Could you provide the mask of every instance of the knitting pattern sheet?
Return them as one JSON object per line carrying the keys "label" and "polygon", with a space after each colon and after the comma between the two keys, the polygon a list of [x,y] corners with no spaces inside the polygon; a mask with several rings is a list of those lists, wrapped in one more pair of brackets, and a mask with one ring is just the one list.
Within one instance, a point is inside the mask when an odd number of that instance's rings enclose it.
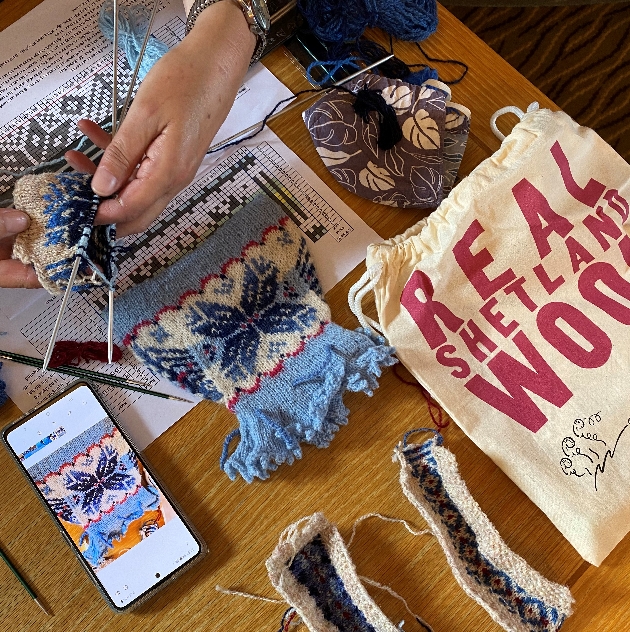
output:
{"label": "knitting pattern sheet", "polygon": [[[124,245],[129,247],[119,260],[118,294],[166,267],[194,248],[260,192],[274,198],[305,234],[325,292],[364,259],[367,245],[381,238],[369,228],[292,152],[269,129],[253,139],[205,159],[194,182],[179,194],[144,234],[126,237]],[[57,157],[80,140],[75,121],[87,117],[104,123],[111,109],[111,69],[112,45],[99,33],[96,21],[102,0],[48,0],[0,35],[0,146],[4,169],[21,169]],[[43,291],[0,289],[0,348],[36,357],[43,357],[61,301]],[[99,392],[142,450],[194,405],[100,385]],[[219,141],[262,119],[277,101],[292,94],[260,64],[249,72],[230,114],[215,140]],[[59,334],[58,340],[106,340],[107,334],[102,312],[106,304],[106,292],[98,287],[84,294],[72,294]],[[2,373],[10,396],[22,410],[29,410],[74,380],[59,373],[44,373],[31,367],[5,362]],[[92,361],[82,367],[128,378],[161,392],[198,401],[138,363],[127,348],[120,363],[109,366]],[[180,0],[162,0],[152,33],[171,47],[184,35],[184,19]],[[119,51],[119,93],[122,105],[132,71]],[[0,175],[0,193],[9,196],[16,178]],[[96,158],[101,151],[91,146],[86,153]]]}

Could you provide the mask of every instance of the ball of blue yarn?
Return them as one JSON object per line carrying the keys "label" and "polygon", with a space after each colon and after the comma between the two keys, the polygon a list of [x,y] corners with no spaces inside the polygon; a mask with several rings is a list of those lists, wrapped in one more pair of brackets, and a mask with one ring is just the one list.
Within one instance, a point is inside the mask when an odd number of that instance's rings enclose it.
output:
{"label": "ball of blue yarn", "polygon": [[311,30],[324,41],[337,43],[358,39],[367,27],[378,27],[401,40],[410,41],[420,41],[425,39],[437,29],[437,5],[435,0],[298,0],[298,8],[304,16]]}
{"label": "ball of blue yarn", "polygon": [[[149,9],[140,4],[130,6],[124,5],[119,6],[118,21],[118,45],[124,52],[130,67],[135,67],[142,45],[150,15]],[[142,81],[156,61],[168,51],[168,46],[151,35],[147,43],[138,74],[138,79]],[[113,0],[106,0],[102,6],[99,16],[98,24],[101,31],[108,40],[113,41],[114,31]]]}

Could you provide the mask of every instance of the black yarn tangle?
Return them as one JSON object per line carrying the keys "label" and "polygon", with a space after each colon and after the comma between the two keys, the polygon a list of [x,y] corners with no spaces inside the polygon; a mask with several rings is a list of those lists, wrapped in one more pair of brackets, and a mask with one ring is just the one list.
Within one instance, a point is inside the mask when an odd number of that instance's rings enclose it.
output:
{"label": "black yarn tangle", "polygon": [[387,103],[379,90],[369,90],[365,84],[356,94],[356,100],[353,105],[353,109],[362,119],[366,125],[370,120],[370,112],[376,112],[379,125],[379,132],[377,143],[380,149],[387,150],[391,149],[402,137],[402,130],[398,121],[394,108]]}
{"label": "black yarn tangle", "polygon": [[461,75],[458,79],[449,81],[440,80],[444,83],[448,85],[453,85],[458,83],[462,81],[466,76],[470,67],[462,61],[453,59],[445,59],[433,58],[428,55],[424,50],[420,44],[416,42],[416,45],[421,52],[428,61],[432,62],[445,63],[452,64],[460,66],[463,70]]}

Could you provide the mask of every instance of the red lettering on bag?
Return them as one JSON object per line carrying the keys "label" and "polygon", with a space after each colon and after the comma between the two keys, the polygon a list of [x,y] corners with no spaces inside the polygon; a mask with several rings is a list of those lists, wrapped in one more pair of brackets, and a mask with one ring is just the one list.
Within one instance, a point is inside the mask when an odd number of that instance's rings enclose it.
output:
{"label": "red lettering on bag", "polygon": [[518,331],[513,338],[515,344],[533,368],[531,369],[502,350],[488,362],[487,366],[508,392],[501,390],[476,373],[464,386],[473,394],[489,405],[503,413],[534,433],[544,426],[548,420],[524,389],[536,394],[560,409],[572,397],[572,393],[533,346],[523,331]]}
{"label": "red lettering on bag", "polygon": [[594,260],[594,256],[581,244],[576,239],[570,236],[566,239],[565,244],[571,260],[573,272],[578,273],[581,263],[585,263],[587,264]]}
{"label": "red lettering on bag", "polygon": [[[512,192],[528,225],[542,261],[551,251],[549,240],[550,233],[555,233],[565,238],[573,228],[573,224],[569,220],[553,211],[544,195],[533,185],[527,179],[523,179],[513,187]],[[547,225],[543,227],[541,219],[545,221]]]}
{"label": "red lettering on bag", "polygon": [[529,311],[533,312],[537,309],[537,305],[527,293],[523,286],[526,280],[525,277],[521,277],[505,288],[503,290],[506,295],[514,293],[521,302]]}
{"label": "red lettering on bag", "polygon": [[492,297],[489,301],[480,308],[480,313],[493,328],[506,338],[516,329],[518,328],[519,323],[513,320],[507,325],[503,323],[505,317],[503,313],[499,311],[493,312],[492,309],[497,306],[498,302],[496,298]]}
{"label": "red lettering on bag", "polygon": [[[552,302],[543,306],[537,314],[537,323],[539,331],[544,338],[572,363],[582,368],[597,368],[604,365],[609,359],[612,349],[612,342],[606,333],[591,320],[574,306],[561,302]],[[586,350],[557,325],[557,320],[562,320],[570,327],[584,338],[591,346],[592,350]]]}
{"label": "red lettering on bag", "polygon": [[625,263],[630,267],[630,237],[626,234],[618,243],[619,248]]}
{"label": "red lettering on bag", "polygon": [[466,276],[483,300],[486,300],[500,289],[514,280],[516,276],[512,269],[506,270],[494,279],[490,279],[483,270],[495,260],[486,248],[473,255],[470,249],[475,240],[483,233],[484,229],[476,218],[470,225],[464,234],[453,248],[453,253],[458,264]]}
{"label": "red lettering on bag", "polygon": [[551,280],[547,273],[542,264],[539,264],[533,268],[533,272],[534,272],[541,283],[543,287],[549,295],[551,295],[565,282],[564,278],[560,274],[555,280]]}
{"label": "red lettering on bag", "polygon": [[621,196],[617,190],[611,189],[604,194],[604,199],[608,202],[611,208],[619,213],[624,223],[627,220],[630,213],[630,204]]}
{"label": "red lettering on bag", "polygon": [[578,281],[578,286],[580,293],[585,299],[605,312],[620,323],[630,325],[630,309],[606,295],[596,287],[596,283],[600,281],[613,292],[630,301],[630,283],[622,277],[612,264],[604,262],[596,262],[582,272]]}
{"label": "red lettering on bag", "polygon": [[605,185],[591,178],[583,189],[576,183],[573,177],[568,160],[557,140],[550,149],[551,153],[560,170],[561,175],[565,186],[568,192],[573,198],[590,207],[594,207],[599,199],[606,189]]}
{"label": "red lettering on bag", "polygon": [[451,373],[451,375],[457,378],[467,378],[470,374],[470,368],[467,362],[461,358],[456,356],[451,357],[446,354],[452,354],[456,352],[456,347],[452,345],[443,345],[436,350],[436,359],[442,366],[449,367],[456,367]]}
{"label": "red lettering on bag", "polygon": [[[482,362],[487,359],[488,355],[496,350],[497,346],[479,327],[474,321],[468,320],[467,324],[469,331],[463,328],[458,332],[470,352],[478,361]],[[480,347],[484,346],[487,352]]]}
{"label": "red lettering on bag", "polygon": [[[450,331],[455,332],[464,324],[464,320],[457,317],[443,303],[433,300],[434,289],[430,278],[423,271],[415,270],[406,284],[400,299],[401,304],[408,312],[420,330],[432,350],[447,342],[447,338],[437,321],[438,317]],[[416,294],[417,290],[422,290],[426,300],[424,301],[419,300]]]}
{"label": "red lettering on bag", "polygon": [[598,206],[596,210],[597,217],[589,214],[583,221],[584,225],[597,240],[604,252],[608,250],[610,246],[609,242],[603,235],[607,235],[616,240],[620,238],[622,234],[621,228],[616,224],[612,218],[605,214],[602,207]]}

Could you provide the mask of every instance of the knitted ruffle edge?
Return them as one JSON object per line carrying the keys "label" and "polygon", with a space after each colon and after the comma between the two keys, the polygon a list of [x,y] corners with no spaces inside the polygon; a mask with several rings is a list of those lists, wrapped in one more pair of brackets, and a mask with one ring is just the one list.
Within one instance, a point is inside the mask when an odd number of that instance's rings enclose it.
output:
{"label": "knitted ruffle edge", "polygon": [[[396,627],[376,605],[361,582],[345,545],[336,527],[329,522],[322,513],[315,513],[289,526],[282,534],[278,545],[266,564],[271,583],[282,597],[294,608],[311,632],[342,632],[350,626],[353,618],[364,623],[363,629],[373,629],[379,632],[400,632],[400,628]],[[335,624],[327,613],[326,604],[333,597],[336,606],[344,609],[348,627],[341,628]],[[321,588],[317,591],[309,591],[308,586],[301,582],[299,576],[308,582],[311,567],[318,570]],[[320,559],[306,550],[314,543],[323,554]],[[326,577],[325,583],[321,578]]]}
{"label": "knitted ruffle edge", "polygon": [[460,475],[454,455],[441,445],[443,437],[437,434],[422,444],[406,444],[406,438],[395,450],[394,456],[401,464],[400,479],[403,492],[425,519],[444,550],[454,576],[465,592],[485,609],[496,622],[509,632],[556,632],[571,613],[573,600],[569,589],[546,579],[506,545],[497,531],[471,495]]}
{"label": "knitted ruffle edge", "polygon": [[[239,474],[249,483],[256,477],[264,479],[282,463],[291,463],[302,456],[300,443],[304,442],[322,448],[328,446],[340,426],[347,424],[348,411],[343,402],[344,392],[363,392],[371,396],[384,367],[395,364],[394,349],[385,345],[383,338],[373,336],[365,330],[349,331],[333,323],[328,323],[320,335],[310,340],[300,354],[287,360],[279,374],[265,378],[260,388],[254,394],[242,396],[233,409],[239,420],[239,428],[226,437],[220,465],[233,481]],[[239,444],[232,454],[228,454],[230,442],[240,436]],[[307,374],[308,367],[316,367]]]}

